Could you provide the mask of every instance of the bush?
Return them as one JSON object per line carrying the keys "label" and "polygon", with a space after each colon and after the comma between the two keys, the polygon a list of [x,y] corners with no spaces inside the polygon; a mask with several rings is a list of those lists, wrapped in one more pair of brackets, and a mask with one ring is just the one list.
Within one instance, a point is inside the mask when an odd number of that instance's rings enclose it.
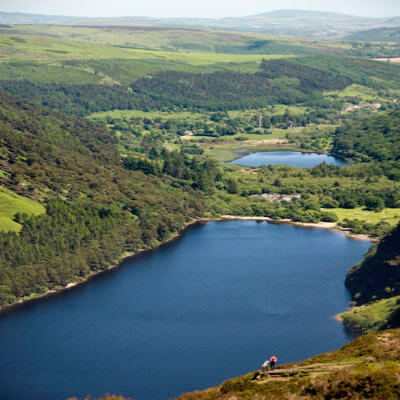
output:
{"label": "bush", "polygon": [[326,222],[336,222],[338,221],[338,217],[335,212],[325,211],[321,213],[321,218],[320,216],[321,221]]}

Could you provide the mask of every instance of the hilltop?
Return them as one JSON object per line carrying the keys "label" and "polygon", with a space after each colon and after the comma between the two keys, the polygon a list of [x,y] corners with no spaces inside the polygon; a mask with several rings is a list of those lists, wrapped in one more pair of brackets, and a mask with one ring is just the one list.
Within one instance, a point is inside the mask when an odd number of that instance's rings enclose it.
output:
{"label": "hilltop", "polygon": [[356,31],[382,27],[391,27],[399,25],[399,19],[395,17],[387,18],[368,18],[328,12],[296,10],[279,10],[270,12],[237,18],[222,18],[218,19],[206,18],[162,18],[140,17],[96,18],[45,15],[18,13],[0,13],[0,23],[7,24],[40,24],[71,25],[109,25],[161,27],[214,29],[240,31],[250,31],[254,32],[317,38],[322,37],[337,38]]}

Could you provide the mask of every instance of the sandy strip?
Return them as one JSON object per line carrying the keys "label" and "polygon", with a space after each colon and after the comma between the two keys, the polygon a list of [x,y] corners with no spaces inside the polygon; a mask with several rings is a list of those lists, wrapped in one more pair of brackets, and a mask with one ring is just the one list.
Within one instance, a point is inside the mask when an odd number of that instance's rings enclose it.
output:
{"label": "sandy strip", "polygon": [[300,227],[307,228],[314,228],[331,230],[340,231],[344,233],[347,237],[356,240],[360,240],[374,242],[378,242],[379,240],[364,234],[356,234],[352,233],[350,229],[346,228],[339,227],[336,223],[323,222],[313,223],[308,223],[296,222],[289,219],[275,219],[268,217],[258,217],[254,216],[244,217],[240,216],[224,215],[218,220],[243,220],[266,221],[281,224],[288,224]]}

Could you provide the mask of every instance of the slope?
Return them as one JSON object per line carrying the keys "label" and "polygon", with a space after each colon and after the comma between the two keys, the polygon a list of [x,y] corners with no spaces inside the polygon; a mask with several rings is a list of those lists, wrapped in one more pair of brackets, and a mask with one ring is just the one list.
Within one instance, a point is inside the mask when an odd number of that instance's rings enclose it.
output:
{"label": "slope", "polygon": [[53,289],[61,288],[71,282],[81,280],[94,272],[106,269],[126,251],[133,252],[154,246],[180,231],[186,222],[200,215],[204,207],[200,192],[191,188],[191,180],[177,182],[167,174],[149,175],[134,169],[126,169],[115,147],[119,139],[102,125],[76,118],[29,103],[4,92],[0,92],[0,143],[2,150],[0,183],[9,190],[21,196],[38,200],[45,205],[46,213],[36,216],[20,213],[17,220],[22,226],[19,233],[11,232],[0,232],[0,308]]}
{"label": "slope", "polygon": [[354,33],[345,37],[345,40],[354,41],[379,42],[400,42],[400,27],[394,27],[390,28],[389,27],[385,28],[379,28],[362,31]]}
{"label": "slope", "polygon": [[400,295],[400,225],[393,232],[383,239],[378,245],[374,246],[366,256],[364,261],[354,267],[350,270],[346,280],[346,285],[352,294],[357,304],[365,304],[371,301]]}

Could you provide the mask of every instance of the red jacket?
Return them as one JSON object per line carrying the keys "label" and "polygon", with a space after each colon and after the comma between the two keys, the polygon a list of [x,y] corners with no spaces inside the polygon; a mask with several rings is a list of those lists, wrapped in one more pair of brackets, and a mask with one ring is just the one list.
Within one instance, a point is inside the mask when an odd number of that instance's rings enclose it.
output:
{"label": "red jacket", "polygon": [[271,362],[277,362],[277,358],[275,356],[271,356],[270,359]]}

